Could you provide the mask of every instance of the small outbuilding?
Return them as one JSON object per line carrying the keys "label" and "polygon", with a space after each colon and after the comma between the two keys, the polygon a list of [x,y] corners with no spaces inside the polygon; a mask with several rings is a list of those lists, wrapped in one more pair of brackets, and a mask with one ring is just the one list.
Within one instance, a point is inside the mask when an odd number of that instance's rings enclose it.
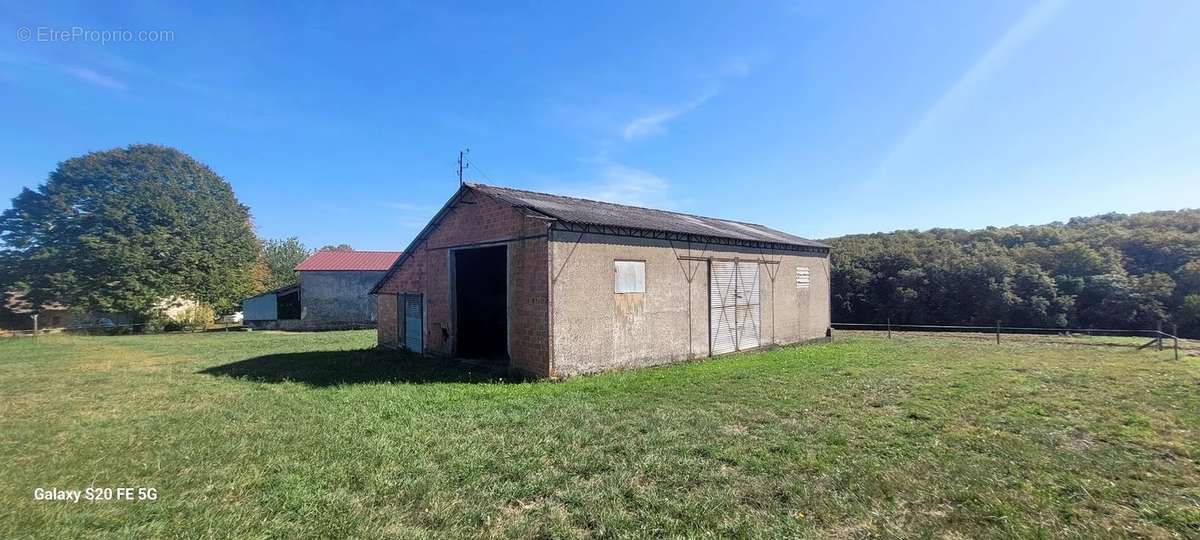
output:
{"label": "small outbuilding", "polygon": [[391,251],[345,251],[325,250],[317,252],[296,266],[299,283],[261,294],[243,301],[244,325],[256,328],[292,330],[319,330],[357,328],[373,328],[376,324],[375,296],[369,294],[372,288],[398,259],[402,253]]}
{"label": "small outbuilding", "polygon": [[462,185],[370,291],[377,297],[378,344],[428,354],[484,360],[536,377],[556,377],[659,364],[825,338],[830,326],[829,246],[760,225],[479,184]]}
{"label": "small outbuilding", "polygon": [[293,284],[287,286],[264,292],[242,301],[241,306],[243,315],[242,324],[251,328],[266,329],[286,329],[293,325],[298,326],[301,312],[299,284]]}

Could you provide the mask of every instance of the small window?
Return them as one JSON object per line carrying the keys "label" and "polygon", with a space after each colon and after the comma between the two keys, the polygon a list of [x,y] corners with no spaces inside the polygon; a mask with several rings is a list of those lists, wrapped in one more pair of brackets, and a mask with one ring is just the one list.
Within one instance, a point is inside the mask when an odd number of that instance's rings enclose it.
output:
{"label": "small window", "polygon": [[614,261],[615,285],[615,293],[645,293],[645,265],[644,261]]}
{"label": "small window", "polygon": [[796,267],[796,289],[805,289],[809,288],[811,283],[810,272],[809,267]]}

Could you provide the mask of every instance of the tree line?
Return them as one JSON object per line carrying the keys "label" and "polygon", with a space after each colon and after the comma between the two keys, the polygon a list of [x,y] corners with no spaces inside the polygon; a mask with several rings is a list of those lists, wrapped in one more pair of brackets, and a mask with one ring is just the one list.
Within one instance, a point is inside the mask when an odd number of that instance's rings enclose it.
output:
{"label": "tree line", "polygon": [[1153,329],[1161,321],[1168,332],[1176,324],[1183,335],[1200,337],[1200,209],[1129,214],[1114,213],[1034,226],[991,227],[980,230],[939,229],[844,236],[825,241],[831,245],[833,318],[838,322],[916,324],[956,324],[991,325],[999,321],[1012,326],[1078,328]]}

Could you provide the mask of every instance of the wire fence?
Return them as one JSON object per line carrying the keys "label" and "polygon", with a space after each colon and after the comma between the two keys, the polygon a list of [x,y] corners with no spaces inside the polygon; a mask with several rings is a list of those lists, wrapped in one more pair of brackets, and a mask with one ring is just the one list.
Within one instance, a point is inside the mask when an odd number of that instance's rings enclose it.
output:
{"label": "wire fence", "polygon": [[96,323],[94,324],[78,324],[61,327],[41,328],[37,329],[5,330],[5,335],[12,337],[35,337],[41,335],[60,333],[87,335],[112,335],[145,333],[146,323],[130,324],[104,324]]}
{"label": "wire fence", "polygon": [[211,332],[218,331],[240,331],[244,329],[242,322],[230,323],[218,323],[207,324],[203,327],[166,330],[157,325],[142,323],[126,324],[104,323],[83,324],[52,328],[13,330],[0,330],[0,337],[36,337],[40,335],[57,334],[84,335],[94,336],[111,335],[150,334],[181,332],[186,333]]}
{"label": "wire fence", "polygon": [[865,331],[883,333],[890,339],[895,334],[945,333],[968,334],[993,340],[1000,345],[1005,335],[1011,339],[1018,337],[1024,341],[1031,337],[1080,338],[1114,337],[1119,338],[1142,338],[1150,341],[1102,341],[1087,339],[1081,342],[1057,339],[1050,342],[1059,343],[1130,347],[1142,350],[1151,348],[1160,351],[1170,348],[1174,351],[1175,359],[1179,359],[1180,349],[1200,349],[1200,342],[1181,338],[1174,333],[1164,332],[1161,327],[1149,330],[1128,329],[1060,328],[1005,326],[999,323],[991,326],[969,325],[894,324],[889,321],[884,323],[832,323],[831,329],[845,331]]}

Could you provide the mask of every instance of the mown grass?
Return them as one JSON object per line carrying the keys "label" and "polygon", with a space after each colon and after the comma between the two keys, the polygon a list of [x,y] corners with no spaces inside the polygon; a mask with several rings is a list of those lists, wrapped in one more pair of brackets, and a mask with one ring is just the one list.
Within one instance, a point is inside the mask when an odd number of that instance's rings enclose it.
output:
{"label": "mown grass", "polygon": [[[445,363],[371,350],[372,331],[308,334],[253,333],[5,340],[0,345],[0,537],[486,537],[805,536],[809,537],[1200,536],[1200,358],[1171,361],[1172,353],[1032,343],[993,343],[934,338],[889,340],[867,337],[669,367],[551,382],[513,382]],[[157,502],[34,502],[34,488],[82,489],[88,487],[156,487]]]}

